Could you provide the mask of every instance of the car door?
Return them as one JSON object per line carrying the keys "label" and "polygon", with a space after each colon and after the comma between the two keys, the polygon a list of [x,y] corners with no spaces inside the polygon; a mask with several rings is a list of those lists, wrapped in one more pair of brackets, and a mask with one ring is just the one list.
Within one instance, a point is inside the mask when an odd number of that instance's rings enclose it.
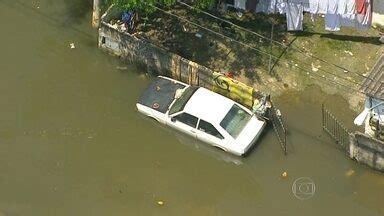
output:
{"label": "car door", "polygon": [[167,124],[172,127],[180,131],[190,135],[196,138],[196,127],[198,122],[198,118],[188,113],[184,112],[172,116],[169,120],[168,118]]}
{"label": "car door", "polygon": [[225,143],[224,137],[213,125],[208,122],[201,119],[200,120],[197,129],[197,133],[196,131],[197,137],[198,139],[208,143],[214,146],[220,147],[221,148],[225,150],[224,146],[223,148],[224,141]]}

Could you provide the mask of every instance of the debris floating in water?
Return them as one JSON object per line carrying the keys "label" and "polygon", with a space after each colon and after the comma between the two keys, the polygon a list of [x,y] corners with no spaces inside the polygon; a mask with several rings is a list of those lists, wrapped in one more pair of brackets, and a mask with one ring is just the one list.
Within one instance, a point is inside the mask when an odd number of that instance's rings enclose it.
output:
{"label": "debris floating in water", "polygon": [[75,49],[75,44],[74,43],[70,43],[70,49]]}
{"label": "debris floating in water", "polygon": [[288,173],[285,171],[284,171],[281,176],[284,178],[288,177]]}
{"label": "debris floating in water", "polygon": [[125,66],[117,66],[116,69],[119,70],[126,70],[129,68]]}
{"label": "debris floating in water", "polygon": [[351,169],[347,171],[345,175],[347,176],[345,177],[350,177],[354,175],[355,173],[356,172],[352,169]]}
{"label": "debris floating in water", "polygon": [[158,203],[157,204],[161,206],[165,205],[164,204],[164,202],[160,200],[156,202]]}

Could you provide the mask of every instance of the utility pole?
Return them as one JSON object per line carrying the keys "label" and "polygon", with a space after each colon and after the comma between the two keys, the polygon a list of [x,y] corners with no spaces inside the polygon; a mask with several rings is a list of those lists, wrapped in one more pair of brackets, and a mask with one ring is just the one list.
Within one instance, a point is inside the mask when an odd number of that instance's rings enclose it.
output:
{"label": "utility pole", "polygon": [[93,12],[92,21],[92,25],[94,28],[98,28],[100,23],[100,13],[101,11],[100,6],[101,0],[93,0]]}

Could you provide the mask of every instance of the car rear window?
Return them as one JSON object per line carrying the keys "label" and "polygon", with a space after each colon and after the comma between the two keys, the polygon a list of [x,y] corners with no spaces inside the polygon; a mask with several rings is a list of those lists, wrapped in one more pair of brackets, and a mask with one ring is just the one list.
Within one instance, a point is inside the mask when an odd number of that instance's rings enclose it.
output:
{"label": "car rear window", "polygon": [[251,119],[251,115],[240,107],[239,105],[234,104],[222,121],[221,120],[220,126],[222,126],[232,137],[236,139],[241,132],[249,121]]}
{"label": "car rear window", "polygon": [[174,114],[175,113],[179,112],[183,110],[186,104],[192,96],[196,91],[199,88],[194,86],[189,86],[189,87],[185,89],[181,97],[177,99],[176,100],[170,109],[169,114],[170,115]]}

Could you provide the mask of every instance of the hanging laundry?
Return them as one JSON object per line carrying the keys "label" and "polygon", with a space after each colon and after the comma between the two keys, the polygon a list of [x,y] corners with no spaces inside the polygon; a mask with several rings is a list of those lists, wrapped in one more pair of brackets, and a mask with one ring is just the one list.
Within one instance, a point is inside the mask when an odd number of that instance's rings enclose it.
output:
{"label": "hanging laundry", "polygon": [[268,6],[268,14],[271,13],[276,13],[276,6],[277,0],[270,0],[270,2]]}
{"label": "hanging laundry", "polygon": [[246,8],[246,0],[235,0],[234,3],[234,7],[238,9],[245,10]]}
{"label": "hanging laundry", "polygon": [[328,1],[326,0],[319,0],[319,5],[318,12],[316,13],[322,14],[326,14],[328,10]]}
{"label": "hanging laundry", "polygon": [[261,12],[264,13],[268,13],[268,9],[270,4],[271,4],[271,0],[259,0],[259,1],[256,7],[256,11],[257,13]]}
{"label": "hanging laundry", "polygon": [[346,10],[347,0],[338,0],[337,7],[337,12],[335,13],[342,15],[340,14],[345,14],[346,12]]}
{"label": "hanging laundry", "polygon": [[286,11],[287,25],[287,30],[290,31],[302,31],[303,29],[302,25],[303,19],[304,6],[302,4],[292,3],[288,2],[290,3],[287,3]]}
{"label": "hanging laundry", "polygon": [[319,10],[319,0],[309,0],[309,10],[308,12],[312,14],[317,14]]}
{"label": "hanging laundry", "polygon": [[339,16],[341,16],[341,26],[346,27],[355,27],[356,25],[356,14],[344,14]]}
{"label": "hanging laundry", "polygon": [[330,31],[340,31],[341,25],[341,16],[337,14],[326,14],[325,17],[325,30]]}
{"label": "hanging laundry", "polygon": [[371,0],[365,0],[365,14],[361,14],[361,13],[356,15],[356,28],[360,30],[366,30],[371,26],[372,22],[372,5]]}
{"label": "hanging laundry", "polygon": [[259,0],[256,7],[256,11],[257,13],[260,12],[268,14],[273,13],[284,13],[285,11],[285,0]]}
{"label": "hanging laundry", "polygon": [[303,1],[302,4],[304,8],[305,13],[306,12],[310,12],[310,8],[311,10],[309,0],[305,0],[307,1]]}
{"label": "hanging laundry", "polygon": [[328,0],[327,14],[337,14],[338,4],[338,0]]}
{"label": "hanging laundry", "polygon": [[281,14],[285,14],[286,10],[286,4],[284,0],[278,0],[276,6],[277,12]]}
{"label": "hanging laundry", "polygon": [[356,13],[356,0],[347,0],[346,7],[346,13],[344,14],[348,14],[351,15]]}
{"label": "hanging laundry", "polygon": [[[302,5],[304,7],[304,11],[306,12],[310,12],[310,1],[312,0],[287,0],[288,3],[297,4]],[[316,0],[319,1],[321,0]]]}
{"label": "hanging laundry", "polygon": [[355,0],[356,2],[356,10],[357,14],[365,14],[366,12],[366,0]]}

